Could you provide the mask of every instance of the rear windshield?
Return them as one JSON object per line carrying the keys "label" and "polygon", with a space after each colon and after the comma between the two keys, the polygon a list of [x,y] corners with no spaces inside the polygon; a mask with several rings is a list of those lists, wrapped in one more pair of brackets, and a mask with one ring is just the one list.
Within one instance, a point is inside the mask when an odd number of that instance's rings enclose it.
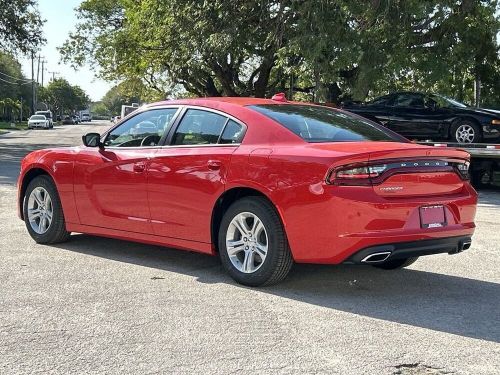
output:
{"label": "rear windshield", "polygon": [[332,142],[367,141],[389,141],[406,142],[404,138],[385,130],[384,128],[367,120],[339,111],[324,107],[304,105],[282,104],[274,105],[253,105],[249,107],[276,121],[306,141],[311,143]]}

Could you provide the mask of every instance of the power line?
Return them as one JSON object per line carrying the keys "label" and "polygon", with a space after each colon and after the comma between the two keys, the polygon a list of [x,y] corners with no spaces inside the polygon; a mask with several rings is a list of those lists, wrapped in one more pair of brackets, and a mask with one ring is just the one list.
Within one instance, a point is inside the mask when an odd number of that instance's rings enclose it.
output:
{"label": "power line", "polygon": [[10,84],[15,85],[22,85],[31,84],[31,81],[27,82],[20,83],[18,82],[12,82],[4,79],[0,77],[0,81]]}
{"label": "power line", "polygon": [[15,77],[2,72],[0,72],[0,74],[1,74],[9,78],[22,81],[28,81],[32,82],[28,79]]}

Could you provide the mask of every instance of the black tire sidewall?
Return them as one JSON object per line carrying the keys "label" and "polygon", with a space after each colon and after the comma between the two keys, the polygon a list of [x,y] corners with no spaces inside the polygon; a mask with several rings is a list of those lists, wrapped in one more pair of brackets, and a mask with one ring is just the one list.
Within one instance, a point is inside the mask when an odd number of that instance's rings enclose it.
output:
{"label": "black tire sidewall", "polygon": [[453,142],[455,142],[460,143],[456,137],[456,132],[459,127],[463,125],[467,125],[471,126],[474,130],[475,131],[474,138],[472,142],[472,143],[476,143],[481,142],[482,138],[482,135],[480,127],[475,123],[469,120],[459,120],[453,125],[452,130],[452,132],[451,137]]}
{"label": "black tire sidewall", "polygon": [[[259,197],[254,197],[242,199],[233,203],[225,213],[219,229],[218,246],[220,258],[224,267],[230,275],[232,277],[241,284],[252,286],[260,286],[264,284],[272,278],[278,265],[281,252],[289,251],[284,230],[278,215],[272,206],[263,199]],[[261,267],[253,273],[248,274],[241,272],[234,267],[227,253],[226,246],[226,234],[230,223],[236,215],[242,212],[249,212],[255,214],[262,222],[266,230],[268,238],[268,252],[265,260]]]}
{"label": "black tire sidewall", "polygon": [[[61,237],[61,231],[64,230],[64,234],[68,234],[65,230],[65,223],[61,204],[57,190],[51,178],[47,176],[43,175],[35,178],[28,184],[23,200],[23,215],[26,227],[31,237],[38,243],[49,243],[54,242]],[[53,210],[53,217],[49,227],[45,233],[41,234],[36,233],[32,228],[29,222],[28,215],[28,200],[31,193],[36,187],[42,187],[47,191],[51,199]]]}

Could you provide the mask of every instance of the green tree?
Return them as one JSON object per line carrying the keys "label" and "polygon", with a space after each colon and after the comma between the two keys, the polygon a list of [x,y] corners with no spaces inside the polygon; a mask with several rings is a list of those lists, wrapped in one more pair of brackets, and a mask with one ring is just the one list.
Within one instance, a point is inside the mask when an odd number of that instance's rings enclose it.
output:
{"label": "green tree", "polygon": [[4,120],[12,120],[20,114],[21,103],[23,103],[23,116],[27,116],[29,113],[29,104],[31,101],[32,94],[31,87],[31,81],[26,78],[22,72],[20,63],[11,55],[7,53],[0,52],[0,102],[3,103],[0,112],[0,118]]}
{"label": "green tree", "polygon": [[0,0],[0,50],[8,50],[14,52],[26,53],[36,51],[45,41],[42,35],[41,29],[44,22],[41,18],[37,8],[37,0]]}
{"label": "green tree", "polygon": [[90,104],[90,108],[93,115],[102,116],[107,116],[107,117],[111,116],[111,113],[101,100],[97,102],[94,102]]}
{"label": "green tree", "polygon": [[198,95],[249,95],[264,96],[273,84],[270,79],[275,64],[278,51],[284,43],[287,26],[291,15],[284,1],[259,1],[239,0],[231,2],[219,0],[213,1],[184,0],[135,2],[115,0],[86,0],[79,6],[79,17],[84,20],[61,49],[63,59],[80,65],[90,56],[93,63],[98,65],[101,77],[118,80],[139,78],[150,87],[169,95],[163,87],[171,89],[180,84],[189,92]]}
{"label": "green tree", "polygon": [[85,0],[77,10],[82,21],[61,49],[64,60],[78,65],[90,59],[103,78],[117,81],[139,79],[149,88],[164,93],[180,85],[189,93],[201,96],[236,95],[266,96],[278,91],[293,91],[299,98],[338,102],[344,99],[360,100],[398,88],[434,90],[465,100],[471,100],[472,80],[481,79],[489,97],[497,98],[500,94],[498,61],[499,51],[496,36],[499,29],[498,2],[473,0],[372,0],[368,1],[338,0],[270,0],[266,1],[248,0],[223,1],[173,0],[169,1]]}
{"label": "green tree", "polygon": [[126,80],[111,88],[101,100],[102,104],[106,109],[109,114],[120,114],[122,105],[129,105],[133,103],[143,103],[165,99],[161,90],[157,90],[153,88],[149,87],[140,80],[135,78]]}
{"label": "green tree", "polygon": [[78,86],[69,84],[69,82],[64,79],[60,78],[52,81],[45,87],[39,89],[39,100],[48,104],[49,108],[54,112],[61,115],[68,112],[73,112],[87,107],[90,102],[89,98],[83,90]]}

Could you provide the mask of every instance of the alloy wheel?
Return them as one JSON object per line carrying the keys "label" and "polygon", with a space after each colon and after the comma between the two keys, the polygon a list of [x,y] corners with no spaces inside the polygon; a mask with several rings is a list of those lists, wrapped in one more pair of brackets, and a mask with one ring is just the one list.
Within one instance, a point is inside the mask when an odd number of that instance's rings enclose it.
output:
{"label": "alloy wheel", "polygon": [[456,138],[459,143],[472,143],[475,137],[475,130],[472,126],[467,124],[463,124],[458,127],[456,131]]}
{"label": "alloy wheel", "polygon": [[42,187],[36,187],[31,193],[28,199],[27,208],[28,219],[31,227],[37,234],[42,234],[46,233],[52,223],[53,215],[53,207],[51,198],[47,190]]}
{"label": "alloy wheel", "polygon": [[268,250],[268,237],[266,229],[260,218],[255,214],[248,212],[241,212],[232,219],[227,230],[226,239],[226,245],[227,253],[232,264],[238,271],[245,273],[252,273],[258,270],[263,264],[266,258]]}

